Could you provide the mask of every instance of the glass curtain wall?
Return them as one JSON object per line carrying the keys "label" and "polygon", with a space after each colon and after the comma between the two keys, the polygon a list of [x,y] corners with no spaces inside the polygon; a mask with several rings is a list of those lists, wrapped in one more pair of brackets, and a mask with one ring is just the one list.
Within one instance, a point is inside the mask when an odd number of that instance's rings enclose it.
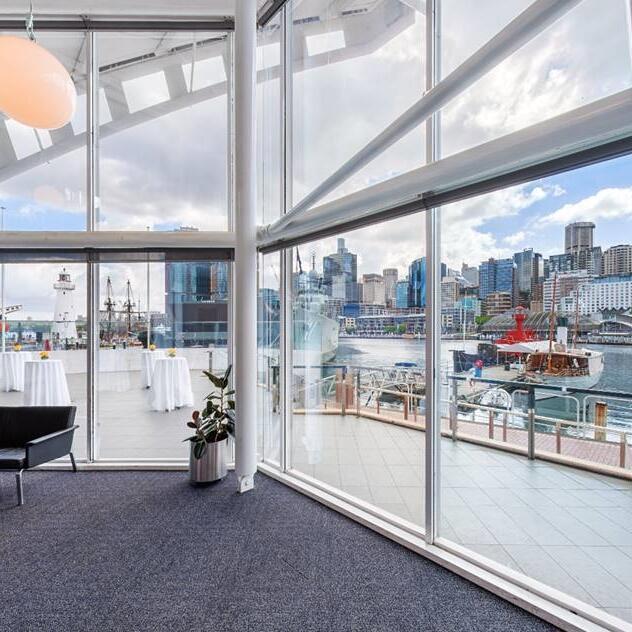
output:
{"label": "glass curtain wall", "polygon": [[[423,523],[424,475],[424,430],[425,392],[424,388],[425,272],[423,216],[415,215],[346,234],[295,247],[291,273],[291,392],[290,467],[354,501],[358,501],[420,527]],[[379,247],[386,240],[398,243],[398,250],[385,250]]]}
{"label": "glass curtain wall", "polygon": [[[38,34],[38,43],[55,55],[70,74],[78,94],[76,111],[72,120],[62,128],[50,131],[33,129],[6,117],[0,113],[0,194],[1,230],[85,230],[87,205],[86,190],[86,124],[87,116],[86,85],[87,61],[87,36],[83,33],[61,33],[46,32]],[[12,32],[7,34],[26,37],[25,33]]]}
{"label": "glass curtain wall", "polygon": [[[59,130],[35,130],[0,116],[0,230],[33,232],[102,230],[227,231],[231,221],[229,92],[231,76],[230,34],[221,32],[36,32],[37,40],[64,64],[77,88],[77,110],[71,122]],[[181,443],[192,404],[200,406],[209,386],[201,376],[202,369],[224,370],[229,360],[229,308],[231,264],[225,251],[217,261],[207,252],[198,260],[168,251],[140,255],[133,252],[109,255],[62,250],[51,255],[10,252],[3,263],[0,308],[6,320],[3,335],[0,400],[12,406],[41,399],[43,381],[34,395],[30,373],[60,367],[50,391],[77,405],[79,430],[75,435],[75,455],[82,459],[173,460],[187,457],[186,445]],[[143,363],[152,345],[173,364],[185,361],[189,367],[177,374],[192,396],[174,402],[154,402],[150,385],[154,361]],[[91,150],[87,90],[92,66],[95,91],[95,153]],[[91,331],[95,335],[94,359],[89,348]],[[94,365],[93,380],[86,371]],[[14,36],[27,37],[21,29]],[[166,350],[174,349],[175,359]]]}
{"label": "glass curtain wall", "polygon": [[80,427],[74,433],[73,452],[77,460],[86,458],[87,408],[87,311],[86,307],[87,268],[85,263],[75,263],[71,260],[54,262],[25,261],[0,264],[0,309],[5,316],[0,337],[0,406],[37,406],[72,405],[77,407],[75,423]]}
{"label": "glass curtain wall", "polygon": [[228,87],[230,68],[228,39],[225,33],[100,33],[96,42],[99,67],[99,180],[100,190],[97,213],[97,227],[106,230],[226,230],[228,226]]}
{"label": "glass curtain wall", "polygon": [[[629,217],[630,158],[624,157],[470,198],[438,209],[440,252],[427,253],[422,214],[291,246],[291,258],[280,263],[288,278],[287,297],[281,282],[280,306],[289,316],[284,332],[289,345],[288,369],[288,433],[277,433],[289,455],[286,471],[370,511],[384,510],[394,524],[422,527],[428,481],[424,474],[427,426],[439,427],[436,530],[426,533],[426,540],[526,586],[549,599],[554,588],[571,607],[598,621],[605,613],[631,622],[630,440],[632,410],[627,349],[632,347],[632,246],[624,235]],[[425,165],[423,125],[346,168],[345,163],[423,95],[425,80],[425,14],[415,2],[336,3],[295,1],[286,8],[285,21],[292,44],[283,73],[288,87],[281,104],[291,123],[285,131],[287,165],[280,177],[290,195],[285,210],[317,206]],[[632,82],[629,2],[585,0],[543,27],[518,49],[456,95],[435,117],[437,161],[629,89]],[[441,1],[439,82],[535,3]],[[426,369],[423,337],[430,331],[428,283],[431,274],[439,279],[433,326],[439,337],[439,409],[426,420]]]}
{"label": "glass curtain wall", "polygon": [[279,252],[259,257],[258,324],[258,389],[257,393],[259,414],[258,435],[258,443],[259,459],[279,467],[281,463],[281,409],[283,405],[282,399],[281,364],[281,269]]}
{"label": "glass curtain wall", "polygon": [[[441,284],[442,362],[441,518],[440,537],[628,621],[632,621],[630,578],[632,560],[626,548],[632,539],[628,516],[632,508],[629,432],[632,419],[632,267],[622,253],[632,252],[632,245],[619,245],[621,224],[629,222],[629,204],[613,201],[629,194],[631,158],[626,157],[503,190],[444,207],[441,211],[442,231],[441,257],[448,271]],[[616,217],[605,211],[606,199],[624,214]],[[469,235],[467,241],[456,241],[455,236]]]}
{"label": "glass curtain wall", "polygon": [[97,424],[98,457],[106,459],[153,460],[185,459],[188,455],[188,445],[182,442],[190,433],[185,424],[194,409],[200,409],[212,386],[202,371],[224,372],[229,362],[228,349],[229,261],[179,260],[175,254],[165,256],[152,255],[144,262],[132,260],[99,264],[99,328]]}
{"label": "glass curtain wall", "polygon": [[[423,95],[425,88],[425,15],[414,3],[395,0],[359,4],[352,0],[331,3],[327,0],[294,0],[289,7],[292,21],[291,40],[292,126],[291,130],[292,166],[292,204],[297,204],[339,169],[379,133],[401,115]],[[323,203],[424,164],[425,160],[424,142],[425,126],[419,125],[383,152],[366,160],[363,166],[322,190],[315,201]]]}

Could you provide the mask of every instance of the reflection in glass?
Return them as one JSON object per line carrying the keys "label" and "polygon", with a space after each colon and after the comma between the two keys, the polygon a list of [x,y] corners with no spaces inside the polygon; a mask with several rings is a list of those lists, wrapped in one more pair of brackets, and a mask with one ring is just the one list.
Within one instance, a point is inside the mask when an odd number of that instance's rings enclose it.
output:
{"label": "reflection in glass", "polygon": [[9,119],[0,113],[0,205],[5,209],[4,230],[86,230],[86,137],[85,133],[86,105],[86,35],[82,33],[56,33],[46,32],[38,34],[38,42],[58,58],[68,71],[74,83],[78,96],[75,115],[71,122],[56,131],[36,130]]}
{"label": "reflection in glass", "polygon": [[228,159],[227,40],[226,33],[99,33],[98,40],[100,103],[99,180],[100,188],[98,226],[106,230],[177,230],[183,227],[204,230],[226,230],[228,225]]}
{"label": "reflection in glass", "polygon": [[194,408],[200,408],[210,388],[202,370],[224,371],[228,362],[228,263],[221,261],[169,261],[145,263],[100,263],[98,390],[98,458],[133,459],[175,459],[188,457],[188,445],[181,442],[190,433],[185,424]]}
{"label": "reflection in glass", "polygon": [[86,368],[87,325],[86,320],[86,265],[82,264],[21,263],[17,264],[3,264],[2,286],[0,290],[5,321],[1,331],[2,345],[0,353],[0,406],[37,406],[72,405],[77,407],[76,422],[80,428],[74,433],[73,452],[78,459],[86,458],[87,393]]}
{"label": "reflection in glass", "polygon": [[[292,414],[290,456],[293,469],[369,505],[421,527],[423,523],[424,389],[424,315],[408,273],[411,266],[423,251],[423,232],[419,215],[360,230],[340,237],[295,247],[292,268]],[[392,239],[399,243],[399,249],[384,250],[380,244]]]}
{"label": "reflection in glass", "polygon": [[[629,478],[632,411],[632,265],[632,246],[621,243],[621,217],[629,215],[629,156],[450,205],[442,209],[442,258],[448,271],[441,284],[442,353],[441,480],[441,537],[610,613],[632,620],[627,606],[632,596],[624,571],[632,562],[619,547],[632,536],[628,523],[620,520],[630,512],[632,488]],[[617,210],[617,217],[605,209],[605,199]]]}

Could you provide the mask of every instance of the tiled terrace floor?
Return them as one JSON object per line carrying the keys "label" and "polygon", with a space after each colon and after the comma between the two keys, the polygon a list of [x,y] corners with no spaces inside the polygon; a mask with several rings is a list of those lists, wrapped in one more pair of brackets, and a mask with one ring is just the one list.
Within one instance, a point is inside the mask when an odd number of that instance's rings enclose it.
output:
{"label": "tiled terrace floor", "polygon": [[[541,461],[528,461],[525,457],[463,442],[443,438],[441,449],[441,536],[471,549],[613,614],[632,621],[632,482]],[[346,415],[294,415],[292,462],[294,468],[417,524],[422,525],[424,495],[424,432]]]}

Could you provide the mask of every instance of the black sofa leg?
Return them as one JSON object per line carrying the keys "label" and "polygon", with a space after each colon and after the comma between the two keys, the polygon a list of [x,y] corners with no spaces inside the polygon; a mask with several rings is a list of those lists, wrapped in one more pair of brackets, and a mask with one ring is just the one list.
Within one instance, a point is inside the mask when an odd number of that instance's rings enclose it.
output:
{"label": "black sofa leg", "polygon": [[24,504],[23,487],[23,483],[22,478],[23,470],[20,470],[16,475],[16,481],[18,501],[18,506],[22,506]]}
{"label": "black sofa leg", "polygon": [[75,460],[74,456],[72,452],[69,453],[69,454],[72,466],[73,472],[77,472],[77,469]]}

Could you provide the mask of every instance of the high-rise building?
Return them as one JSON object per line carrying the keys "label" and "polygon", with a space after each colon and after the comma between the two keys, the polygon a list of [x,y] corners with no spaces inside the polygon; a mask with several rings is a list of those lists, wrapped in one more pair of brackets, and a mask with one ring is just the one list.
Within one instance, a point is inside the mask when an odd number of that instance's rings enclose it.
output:
{"label": "high-rise building", "polygon": [[421,258],[413,261],[409,267],[408,307],[416,307],[425,308],[426,304],[426,273],[425,258]]}
{"label": "high-rise building", "polygon": [[570,253],[562,253],[564,254],[552,255],[545,261],[545,278],[547,279],[551,277],[556,273],[562,273],[571,272],[573,269],[573,258]]}
{"label": "high-rise building", "polygon": [[505,292],[491,292],[486,297],[484,301],[484,307],[485,315],[492,316],[503,314],[512,308],[512,294]]}
{"label": "high-rise building", "polygon": [[514,262],[512,258],[502,259],[498,259],[490,258],[487,262],[482,262],[479,268],[479,295],[481,299],[485,299],[491,292],[500,292],[508,294],[513,297],[514,279]]}
{"label": "high-rise building", "polygon": [[[409,288],[408,306],[426,308],[426,258],[422,257],[413,261],[410,265],[408,278]],[[447,276],[447,265],[444,263],[440,263],[440,275],[442,279]]]}
{"label": "high-rise building", "polygon": [[385,282],[383,277],[378,274],[371,273],[369,274],[364,274],[362,278],[362,303],[366,304],[385,305]]}
{"label": "high-rise building", "polygon": [[165,265],[165,300],[167,319],[171,328],[170,345],[194,345],[225,344],[227,337],[228,295],[228,271],[226,262],[190,261],[167,261]]}
{"label": "high-rise building", "polygon": [[632,275],[623,275],[621,276],[606,276],[583,283],[572,293],[568,311],[575,310],[575,301],[578,294],[579,297],[579,313],[587,315],[610,310],[628,310],[632,308]]}
{"label": "high-rise building", "polygon": [[386,305],[390,307],[394,306],[396,298],[396,285],[398,281],[398,270],[395,268],[384,268],[383,272],[385,299]]}
{"label": "high-rise building", "polygon": [[565,226],[565,253],[571,257],[571,268],[573,271],[580,270],[586,270],[592,275],[599,275],[603,273],[603,264],[601,247],[594,246],[594,234],[595,224],[591,222],[575,222]]}
{"label": "high-rise building", "polygon": [[565,252],[569,254],[577,254],[583,250],[589,250],[593,248],[594,232],[595,224],[591,222],[575,222],[565,226]]}
{"label": "high-rise building", "polygon": [[453,309],[458,301],[460,288],[459,280],[456,277],[449,276],[442,278],[441,285],[441,309]]}
{"label": "high-rise building", "polygon": [[463,262],[461,270],[461,276],[473,287],[479,287],[479,271],[478,267],[474,266],[470,266]]}
{"label": "high-rise building", "polygon": [[[326,294],[334,298],[341,298],[348,302],[357,302],[359,298],[358,294],[357,267],[357,255],[349,252],[345,245],[345,241],[342,237],[337,239],[337,251],[323,258],[323,288]],[[335,277],[337,280],[337,294],[341,294],[340,286],[344,286],[344,296],[333,296],[334,284]]]}
{"label": "high-rise building", "polygon": [[406,280],[398,281],[396,285],[396,294],[395,307],[398,309],[405,309],[409,307],[409,282],[407,278]]}
{"label": "high-rise building", "polygon": [[604,252],[603,261],[604,267],[603,274],[608,276],[617,275],[627,275],[632,274],[632,245],[628,244],[621,244],[609,248]]}
{"label": "high-rise building", "polygon": [[516,304],[529,307],[531,300],[539,282],[541,282],[544,276],[544,267],[542,255],[533,251],[534,249],[530,248],[514,254],[513,259],[515,266],[515,284],[514,291]]}
{"label": "high-rise building", "polygon": [[593,278],[584,270],[555,274],[543,282],[543,310],[546,312],[551,311],[553,307],[553,297],[555,293],[555,310],[560,312],[565,304],[564,299],[571,295],[577,288],[581,284],[588,282]]}

